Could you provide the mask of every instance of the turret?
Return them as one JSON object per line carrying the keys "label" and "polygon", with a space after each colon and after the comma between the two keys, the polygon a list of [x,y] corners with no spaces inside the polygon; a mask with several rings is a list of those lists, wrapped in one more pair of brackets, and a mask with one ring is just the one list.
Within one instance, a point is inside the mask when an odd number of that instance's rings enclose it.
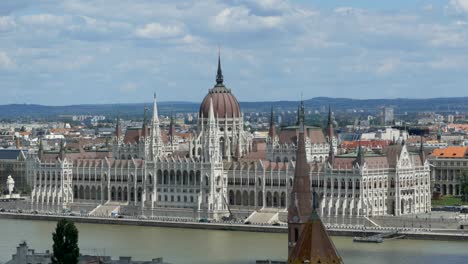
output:
{"label": "turret", "polygon": [[122,135],[122,130],[120,126],[120,118],[118,115],[116,122],[116,126],[115,131],[116,141],[119,142],[121,141]]}
{"label": "turret", "polygon": [[146,138],[148,136],[147,133],[147,128],[148,130],[147,123],[147,113],[148,109],[145,105],[144,110],[144,115],[142,127],[142,137]]}
{"label": "turret", "polygon": [[422,164],[424,164],[426,160],[426,156],[424,151],[424,147],[423,136],[421,136],[420,143],[419,154],[421,161]]}
{"label": "turret", "polygon": [[65,158],[65,144],[63,138],[60,142],[59,158],[63,161]]}
{"label": "turret", "polygon": [[329,151],[328,160],[329,164],[333,166],[335,158],[335,153],[334,149],[333,140],[331,140],[329,144]]}
{"label": "turret", "polygon": [[42,160],[44,154],[43,143],[42,137],[39,141],[38,157],[40,161],[41,160]]}
{"label": "turret", "polygon": [[271,107],[270,122],[269,132],[268,135],[271,141],[275,141],[276,135],[276,130],[274,120],[274,116],[273,107]]}
{"label": "turret", "polygon": [[221,67],[220,53],[218,53],[218,65],[216,79],[216,86],[224,86],[223,82],[224,80]]}
{"label": "turret", "polygon": [[155,159],[162,154],[163,143],[162,141],[160,128],[160,124],[158,115],[157,102],[156,93],[154,93],[153,110],[152,122],[151,127],[151,148],[150,153],[151,159]]}
{"label": "turret", "polygon": [[361,145],[361,141],[359,141],[358,151],[357,156],[355,162],[357,164],[361,167],[364,165],[365,161],[365,157],[364,150],[363,150]]}

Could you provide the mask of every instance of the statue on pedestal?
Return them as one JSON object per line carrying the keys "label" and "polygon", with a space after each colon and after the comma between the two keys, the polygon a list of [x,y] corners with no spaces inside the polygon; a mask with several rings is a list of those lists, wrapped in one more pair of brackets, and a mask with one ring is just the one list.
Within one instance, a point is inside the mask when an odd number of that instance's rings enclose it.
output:
{"label": "statue on pedestal", "polygon": [[11,175],[10,174],[7,178],[7,182],[6,182],[8,190],[8,194],[11,196],[13,192],[14,188],[15,182],[13,179]]}

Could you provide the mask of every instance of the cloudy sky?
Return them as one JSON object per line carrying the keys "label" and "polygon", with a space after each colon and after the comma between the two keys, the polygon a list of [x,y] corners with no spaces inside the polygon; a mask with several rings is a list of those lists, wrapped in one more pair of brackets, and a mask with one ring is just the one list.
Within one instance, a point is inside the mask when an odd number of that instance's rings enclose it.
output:
{"label": "cloudy sky", "polygon": [[215,82],[217,51],[220,45],[225,82],[241,101],[297,100],[302,92],[305,98],[320,96],[360,98],[388,98],[405,97],[418,98],[460,96],[468,96],[468,0],[409,1],[405,0],[380,1],[372,0],[339,1],[329,0],[286,1],[280,0],[205,0],[201,1],[169,0],[0,0],[0,104],[15,103],[33,103],[53,105],[103,103],[149,102],[155,90],[161,100],[200,101]]}

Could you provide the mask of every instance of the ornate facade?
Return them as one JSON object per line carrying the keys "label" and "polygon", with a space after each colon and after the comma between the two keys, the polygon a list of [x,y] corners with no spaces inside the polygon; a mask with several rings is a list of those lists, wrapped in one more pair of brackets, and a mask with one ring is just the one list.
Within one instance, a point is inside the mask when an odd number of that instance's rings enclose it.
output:
{"label": "ornate facade", "polygon": [[[299,130],[298,126],[292,126],[283,128],[277,133],[274,121],[274,114],[272,109],[271,114],[271,118],[269,132],[267,140],[267,160],[275,162],[282,162],[295,161],[295,160]],[[321,128],[308,126],[305,127],[305,145],[308,162],[317,162],[322,163],[326,161],[329,155],[330,146],[333,146],[334,153],[336,154],[338,142],[334,132],[332,117],[330,108],[328,119],[327,134],[325,136]],[[302,103],[298,112],[304,111],[304,107]]]}
{"label": "ornate facade", "polygon": [[[278,211],[285,211],[292,200],[290,194],[293,187],[297,145],[301,130],[300,126],[286,128],[277,133],[272,121],[265,156],[253,158],[253,135],[244,129],[243,116],[236,98],[224,83],[219,59],[216,83],[206,96],[200,106],[198,128],[192,139],[183,146],[171,126],[168,132],[160,126],[156,96],[154,96],[153,115],[148,121],[146,108],[142,127],[129,127],[123,134],[118,121],[115,139],[111,149],[103,151],[85,152],[81,148],[72,152],[63,143],[59,152],[44,151],[41,145],[38,155],[30,154],[27,159],[28,182],[32,189],[32,208],[40,210],[53,210],[74,205],[84,206],[89,205],[92,213],[104,212],[108,214],[118,206],[122,212],[133,214],[179,216],[217,219],[227,215],[230,208],[249,213],[266,208],[273,208]],[[362,151],[356,156],[336,156],[337,141],[333,129],[330,110],[326,137],[320,128],[310,127],[303,128],[305,154],[308,162],[308,174],[321,200],[318,211],[323,215],[358,216],[416,213],[430,210],[429,177],[429,166],[420,156],[408,152],[405,146],[392,149],[382,155],[365,155]],[[298,113],[304,117],[304,108],[302,104]]]}

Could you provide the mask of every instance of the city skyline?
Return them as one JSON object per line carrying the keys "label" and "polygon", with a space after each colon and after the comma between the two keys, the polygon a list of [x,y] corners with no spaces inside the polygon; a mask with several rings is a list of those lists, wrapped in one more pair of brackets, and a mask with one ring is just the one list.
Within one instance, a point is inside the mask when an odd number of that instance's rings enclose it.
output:
{"label": "city skyline", "polygon": [[421,98],[444,97],[448,94],[468,96],[462,88],[467,79],[464,73],[468,66],[466,62],[468,1],[464,0],[375,3],[371,1],[355,1],[351,4],[340,1],[298,1],[292,2],[276,0],[254,1],[245,0],[229,1],[179,2],[175,5],[169,2],[127,1],[116,3],[104,0],[91,3],[87,1],[22,1],[0,3],[0,86],[3,93],[3,104],[26,103],[49,105],[63,105],[93,103],[127,103],[148,102],[153,91],[157,91],[162,101],[182,101],[197,102],[215,81],[216,61],[220,46],[226,84],[241,101],[297,100],[302,92],[305,99],[319,96],[355,98]]}

